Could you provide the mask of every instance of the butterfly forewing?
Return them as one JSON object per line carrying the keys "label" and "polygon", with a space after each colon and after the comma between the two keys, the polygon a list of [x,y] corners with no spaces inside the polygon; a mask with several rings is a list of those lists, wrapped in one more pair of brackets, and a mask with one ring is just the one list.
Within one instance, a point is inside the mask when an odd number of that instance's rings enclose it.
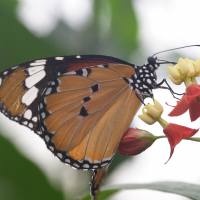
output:
{"label": "butterfly forewing", "polygon": [[[56,78],[68,72],[77,70],[96,65],[111,63],[126,63],[123,61],[115,58],[104,56],[97,56],[86,55],[82,56],[75,56],[53,57],[30,61],[10,68],[0,73],[0,110],[4,115],[17,122],[26,126],[40,135],[40,124],[38,118],[38,109],[39,103],[43,97],[43,93],[46,88],[50,82],[53,84],[53,80],[56,80]],[[76,87],[76,83],[78,83],[78,88],[80,83],[83,84],[81,80],[75,81],[69,81],[73,86],[71,87]],[[69,87],[68,83],[64,82],[68,85],[62,85],[62,87]],[[89,83],[83,83],[86,85]],[[61,90],[64,88],[60,88]]]}
{"label": "butterfly forewing", "polygon": [[[40,111],[41,127],[45,140],[49,149],[63,161],[79,169],[94,169],[101,168],[110,163],[117,149],[121,137],[128,127],[139,106],[141,104],[128,80],[135,72],[131,66],[115,64],[111,64],[107,65],[95,66],[67,73],[50,83],[46,89],[44,98],[40,103]],[[133,104],[137,104],[134,108]]]}
{"label": "butterfly forewing", "polygon": [[40,59],[42,60],[37,60],[25,63],[8,69],[0,74],[0,80],[1,84],[0,91],[0,98],[1,112],[11,119],[20,123],[28,127],[37,133],[41,132],[38,123],[38,105],[44,90],[52,79],[58,78],[58,73],[65,73],[67,69],[63,66],[61,64],[54,67],[55,68],[50,68],[51,62],[47,59]]}

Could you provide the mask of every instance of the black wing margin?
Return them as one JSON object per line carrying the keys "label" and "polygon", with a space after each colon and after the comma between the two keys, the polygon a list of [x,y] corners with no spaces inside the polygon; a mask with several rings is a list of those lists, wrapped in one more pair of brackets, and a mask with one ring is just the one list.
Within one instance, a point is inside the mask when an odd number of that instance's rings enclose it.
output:
{"label": "black wing margin", "polygon": [[55,80],[61,73],[66,73],[67,69],[67,65],[61,60],[57,60],[54,58],[49,58],[45,59],[41,59],[28,62],[10,68],[0,73],[0,110],[4,115],[10,119],[19,123],[26,126],[38,134],[40,134],[40,130],[38,116],[38,105],[44,91],[48,85],[50,81]]}

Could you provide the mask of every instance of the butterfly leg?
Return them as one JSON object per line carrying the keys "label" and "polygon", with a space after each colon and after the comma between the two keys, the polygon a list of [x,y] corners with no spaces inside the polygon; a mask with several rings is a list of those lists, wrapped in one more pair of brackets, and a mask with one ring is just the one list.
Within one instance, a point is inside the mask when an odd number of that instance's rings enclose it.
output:
{"label": "butterfly leg", "polygon": [[[155,89],[159,88],[162,89],[168,89],[171,93],[173,97],[179,100],[181,99],[178,98],[174,96],[176,95],[184,95],[184,93],[180,94],[179,93],[175,93],[166,80],[167,79],[163,79],[162,81],[155,86]],[[167,87],[161,86],[163,83],[166,83]]]}

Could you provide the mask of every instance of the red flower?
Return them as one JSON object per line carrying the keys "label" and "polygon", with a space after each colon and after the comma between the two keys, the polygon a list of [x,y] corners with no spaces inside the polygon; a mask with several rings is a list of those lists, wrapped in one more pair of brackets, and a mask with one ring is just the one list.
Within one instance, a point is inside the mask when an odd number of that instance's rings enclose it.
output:
{"label": "red flower", "polygon": [[144,151],[149,147],[152,145],[155,140],[154,135],[150,134],[152,133],[142,131],[134,128],[129,128],[127,132],[123,136],[119,145],[118,152],[123,155],[137,155]]}
{"label": "red flower", "polygon": [[197,133],[199,129],[193,129],[186,127],[171,123],[169,123],[163,130],[164,133],[168,139],[168,140],[170,144],[171,149],[170,156],[167,162],[166,163],[170,160],[174,151],[175,146],[183,139],[190,137],[191,137]]}
{"label": "red flower", "polygon": [[194,84],[190,84],[186,89],[186,93],[182,96],[181,100],[177,102],[177,104],[173,110],[169,113],[169,116],[177,116],[181,115],[187,111],[189,108],[189,110],[191,121],[195,121],[196,119],[200,117],[200,85]]}

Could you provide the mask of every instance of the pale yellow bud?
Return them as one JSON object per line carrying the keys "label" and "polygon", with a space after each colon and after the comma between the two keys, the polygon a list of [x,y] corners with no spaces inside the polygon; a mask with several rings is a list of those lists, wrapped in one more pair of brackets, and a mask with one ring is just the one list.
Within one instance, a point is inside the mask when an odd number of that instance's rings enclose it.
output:
{"label": "pale yellow bud", "polygon": [[155,119],[154,121],[148,114],[144,114],[142,115],[138,115],[139,118],[146,123],[150,125],[154,124],[155,123]]}
{"label": "pale yellow bud", "polygon": [[173,79],[177,80],[181,78],[180,75],[180,74],[176,67],[172,67],[171,66],[167,67],[168,72],[170,73],[173,78]]}
{"label": "pale yellow bud", "polygon": [[160,112],[160,116],[163,112],[163,108],[161,104],[155,99],[154,100],[154,105],[156,109]]}
{"label": "pale yellow bud", "polygon": [[195,76],[199,76],[200,74],[200,58],[197,58],[196,62],[193,63],[195,68]]}
{"label": "pale yellow bud", "polygon": [[189,77],[193,77],[195,74],[195,68],[192,62],[190,61],[189,60],[188,65],[189,71],[187,75]]}
{"label": "pale yellow bud", "polygon": [[179,85],[184,81],[180,79],[175,80],[171,75],[168,76],[170,79],[174,84]]}
{"label": "pale yellow bud", "polygon": [[189,71],[189,69],[186,62],[183,58],[179,58],[178,63],[179,66],[183,74],[183,75],[187,75],[187,74]]}
{"label": "pale yellow bud", "polygon": [[158,101],[154,99],[154,105],[148,104],[145,106],[144,106],[142,110],[143,114],[144,115],[139,115],[138,117],[146,123],[150,125],[154,123],[158,120],[159,120],[161,115],[163,111],[163,107],[162,106]]}

